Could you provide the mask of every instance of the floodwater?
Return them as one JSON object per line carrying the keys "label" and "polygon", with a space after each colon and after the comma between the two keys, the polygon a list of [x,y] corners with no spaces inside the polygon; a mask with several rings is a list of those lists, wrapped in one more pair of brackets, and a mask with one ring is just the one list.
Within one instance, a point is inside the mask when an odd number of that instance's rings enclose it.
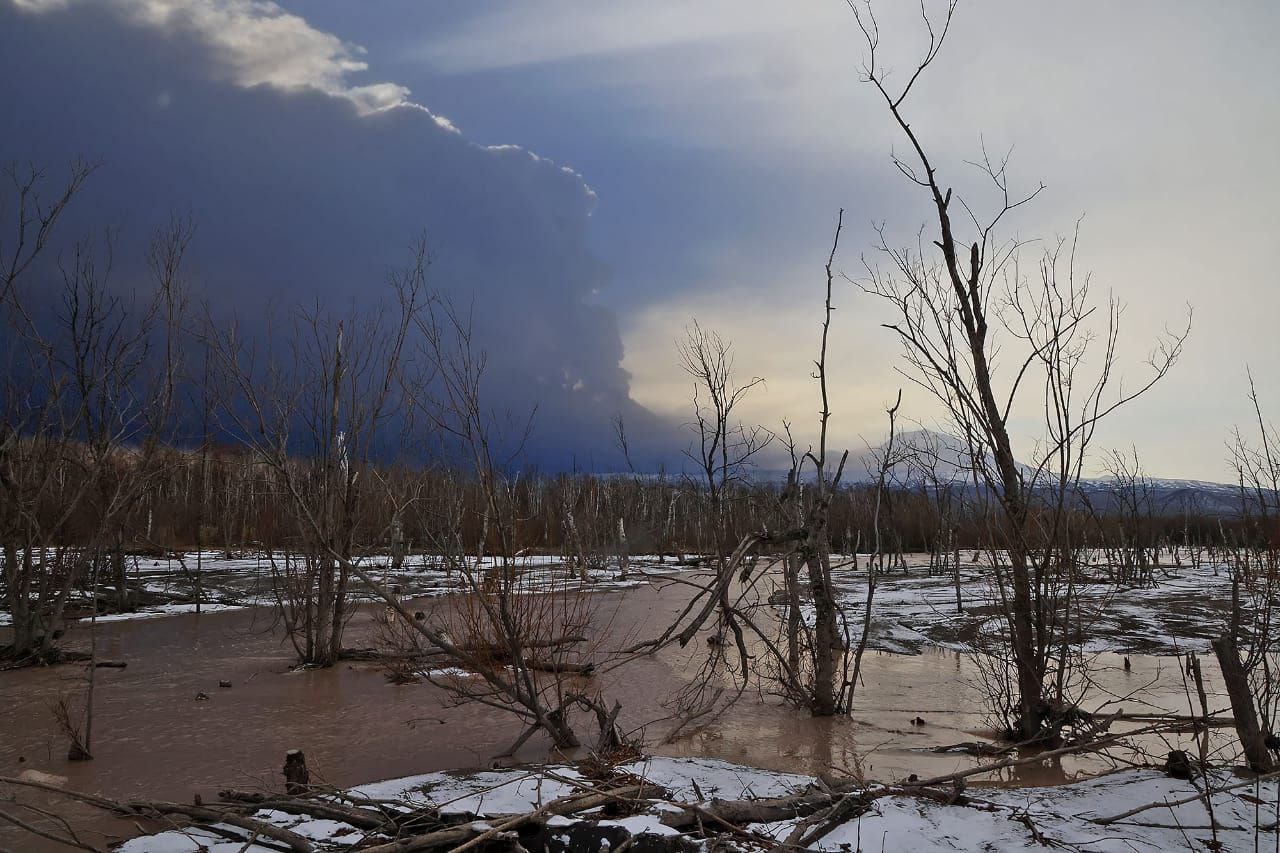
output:
{"label": "floodwater", "polygon": [[[374,663],[343,663],[331,669],[292,671],[293,651],[265,608],[105,623],[97,627],[99,657],[128,661],[127,669],[97,669],[92,739],[93,761],[71,762],[49,707],[62,696],[82,696],[86,667],[76,664],[0,673],[0,777],[34,770],[67,778],[67,788],[125,799],[135,796],[186,802],[196,793],[210,799],[223,787],[278,786],[284,755],[288,749],[304,749],[313,779],[340,787],[443,769],[489,767],[521,731],[517,720],[481,705],[451,706],[444,691],[427,684],[394,685]],[[852,716],[818,721],[751,691],[703,732],[670,744],[662,742],[671,725],[664,703],[704,652],[692,647],[634,660],[594,680],[609,700],[621,700],[623,728],[643,730],[648,752],[706,757],[782,771],[843,776],[854,772],[878,780],[949,773],[979,761],[967,755],[933,753],[932,747],[990,737],[977,667],[967,655],[937,649],[914,657],[868,651]],[[1190,710],[1177,659],[1136,657],[1126,672],[1115,655],[1094,661],[1098,684],[1086,706],[1121,697],[1104,710],[1142,712],[1158,708],[1184,714]],[[598,594],[617,645],[654,634],[687,602],[687,586],[669,585]],[[987,780],[1003,784],[1051,784],[1110,767],[1094,757],[1014,769]],[[347,644],[367,645],[376,609],[369,606],[353,619]],[[524,761],[557,760],[544,740],[535,736],[515,757]],[[1210,660],[1203,662],[1214,709],[1226,705]],[[72,647],[84,646],[88,629],[79,626],[66,637]],[[1162,757],[1171,745],[1153,740],[1149,752]],[[6,830],[0,829],[0,849],[6,846]]]}

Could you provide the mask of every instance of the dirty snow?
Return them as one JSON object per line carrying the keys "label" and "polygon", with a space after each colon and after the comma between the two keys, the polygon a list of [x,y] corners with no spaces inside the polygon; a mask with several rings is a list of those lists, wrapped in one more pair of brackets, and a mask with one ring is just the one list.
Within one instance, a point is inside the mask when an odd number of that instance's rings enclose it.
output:
{"label": "dirty snow", "polygon": [[[970,851],[1038,851],[1057,848],[1124,853],[1203,849],[1212,836],[1207,810],[1200,801],[1171,807],[1161,806],[1107,826],[1091,821],[1146,804],[1174,801],[1197,793],[1191,784],[1152,770],[1134,769],[1057,787],[1014,789],[970,787],[967,805],[948,805],[905,795],[881,796],[865,814],[844,823],[814,845],[815,850]],[[475,814],[478,818],[524,812],[577,789],[549,774],[571,781],[583,778],[572,767],[557,766],[465,772],[432,773],[352,788],[352,794],[399,800],[407,806],[433,804],[446,812]],[[815,782],[814,778],[773,772],[704,759],[651,758],[619,767],[668,788],[675,803],[706,803],[713,798],[777,797],[796,792]],[[1267,782],[1259,788],[1260,799],[1252,801],[1253,786],[1214,795],[1213,804],[1223,851],[1254,851],[1256,840],[1266,850],[1276,843],[1273,826],[1277,809],[1277,783]],[[268,849],[228,841],[200,830],[170,831],[129,841],[119,849],[125,853],[182,853],[204,849],[221,851]],[[315,841],[321,850],[342,850],[365,836],[343,823],[262,811],[257,816]],[[618,826],[631,833],[674,834],[659,818],[674,806],[659,804],[644,813],[614,820],[598,819],[599,825]],[[771,839],[784,839],[794,826],[788,821],[748,827],[758,835],[758,843],[742,842],[740,849],[765,849]],[[1221,771],[1212,778],[1216,787],[1233,783],[1236,779]],[[552,818],[553,827],[572,826],[574,818]]]}
{"label": "dirty snow", "polygon": [[[106,614],[99,615],[95,618],[98,623],[155,618],[174,615],[197,613],[197,605],[193,603],[176,603],[143,607],[133,612]],[[199,604],[199,612],[208,613],[244,609],[241,605],[222,604],[213,602]],[[90,617],[85,617],[81,621],[90,621]]]}
{"label": "dirty snow", "polygon": [[[187,553],[171,558],[129,557],[127,574],[130,588],[141,591],[141,604],[132,612],[97,615],[97,622],[127,621],[193,613],[198,592],[203,613],[250,607],[274,605],[273,571],[284,571],[285,554],[277,552],[246,553],[206,551]],[[630,558],[627,576],[623,579],[616,558],[589,566],[585,582],[577,569],[571,569],[559,555],[529,555],[515,558],[515,592],[532,593],[550,590],[607,592],[635,588],[684,569],[669,559],[660,563],[658,555],[639,555]],[[361,566],[391,592],[407,598],[429,598],[463,591],[466,583],[457,571],[447,571],[441,559],[427,555],[409,555],[398,569],[392,569],[390,557],[383,554],[362,560]],[[77,613],[82,621],[89,621],[91,602],[86,596],[72,595],[68,613]],[[360,582],[352,582],[351,600],[371,602],[380,598]],[[500,563],[493,557],[471,561],[479,574],[493,570]],[[13,619],[0,599],[0,627],[10,625]],[[105,582],[101,592],[108,597],[114,594],[114,587]]]}
{"label": "dirty snow", "polygon": [[[1230,573],[1225,567],[1209,563],[1177,566],[1165,563],[1154,570],[1154,586],[1121,586],[1103,581],[1078,584],[1072,592],[1080,606],[1078,615],[1084,653],[1106,652],[1165,655],[1208,650],[1210,640],[1222,632],[1230,599]],[[961,568],[962,613],[957,611],[954,581],[950,572],[928,574],[927,555],[908,555],[906,575],[899,570],[877,578],[868,646],[881,651],[916,655],[928,644],[969,652],[1002,629],[991,568],[983,562],[971,563],[970,552],[964,552]],[[860,637],[865,605],[867,555],[859,555],[856,569],[851,558],[833,556],[833,576],[852,638]],[[1091,573],[1102,575],[1103,566],[1090,566]]]}

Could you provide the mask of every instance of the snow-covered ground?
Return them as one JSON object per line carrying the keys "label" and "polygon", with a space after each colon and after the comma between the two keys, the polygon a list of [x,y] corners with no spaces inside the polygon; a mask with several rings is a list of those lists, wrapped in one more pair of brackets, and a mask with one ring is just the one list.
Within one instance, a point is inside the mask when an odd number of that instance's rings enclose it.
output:
{"label": "snow-covered ground", "polygon": [[[193,614],[198,612],[207,613],[241,609],[243,605],[226,604],[214,602],[204,602],[199,605],[192,603],[176,603],[148,606],[132,612],[97,615],[95,620],[99,623],[143,619],[185,614]],[[80,621],[87,621],[93,617],[85,617]]]}
{"label": "snow-covered ground", "polygon": [[[965,805],[949,805],[901,793],[875,798],[866,812],[840,825],[808,849],[838,851],[1042,851],[1049,848],[1091,851],[1143,851],[1206,850],[1213,837],[1209,812],[1202,801],[1154,808],[1108,825],[1096,821],[1145,805],[1170,803],[1196,795],[1193,785],[1155,771],[1134,769],[1058,787],[1011,789],[970,787]],[[730,800],[787,796],[815,783],[812,777],[775,773],[708,759],[649,758],[616,768],[666,788],[669,796],[632,816],[612,819],[588,812],[577,818],[551,818],[552,829],[582,824],[621,829],[597,849],[605,852],[629,837],[678,834],[660,819],[685,804],[707,805],[715,798]],[[556,798],[574,793],[583,776],[571,766],[553,766],[460,773],[434,773],[360,786],[351,792],[364,797],[399,801],[407,807],[435,806],[443,813],[475,815],[475,819],[528,812]],[[1273,849],[1278,796],[1275,781],[1215,794],[1211,799],[1222,851]],[[222,836],[202,830],[173,830],[128,841],[119,849],[125,853],[160,853],[265,851],[269,848],[251,843],[248,832],[221,825]],[[342,850],[367,839],[361,831],[335,820],[316,820],[264,809],[255,816],[313,840],[320,851]],[[746,826],[755,839],[737,837],[729,849],[762,850],[787,837],[795,825],[790,821]],[[551,832],[536,850],[557,851],[585,849],[569,846],[571,835]],[[1213,781],[1216,789],[1238,781],[1223,772]]]}
{"label": "snow-covered ground", "polygon": [[[1206,651],[1210,639],[1222,633],[1231,593],[1228,570],[1207,564],[1198,567],[1165,565],[1155,570],[1155,586],[1122,587],[1106,582],[1078,584],[1071,592],[1079,606],[1073,616],[1085,653],[1110,651],[1125,654],[1176,654],[1190,650]],[[908,574],[899,572],[878,578],[874,599],[870,646],[879,650],[913,654],[929,643],[956,650],[972,650],[981,636],[1000,629],[999,610],[991,569],[982,563],[972,563],[967,554],[961,566],[961,596],[964,610],[958,613],[953,578],[949,573],[928,575],[923,555],[908,555]],[[837,592],[853,637],[860,636],[866,595],[866,555],[861,556],[855,570],[850,559],[833,558]]]}
{"label": "snow-covered ground", "polygon": [[[1230,575],[1223,566],[1163,565],[1155,570],[1153,586],[1119,587],[1106,581],[1076,585],[1072,593],[1079,605],[1076,628],[1085,651],[1130,654],[1174,654],[1207,649],[1209,640],[1221,633],[1230,596]],[[883,651],[913,654],[930,644],[958,650],[972,650],[981,638],[1001,628],[991,568],[965,554],[961,567],[962,612],[957,612],[953,578],[949,573],[928,573],[926,555],[907,555],[908,572],[880,576],[876,586],[870,647]],[[151,618],[194,612],[198,573],[203,612],[273,604],[272,569],[283,570],[284,554],[252,553],[234,555],[211,551],[170,559],[136,558],[129,568],[129,583],[147,598],[134,612],[99,616],[99,621]],[[649,583],[688,568],[650,555],[631,557],[628,577],[621,578],[616,560],[589,568],[586,582],[558,556],[533,555],[517,558],[518,590],[532,592],[563,590],[619,591]],[[447,572],[438,558],[411,555],[394,571],[387,556],[367,558],[362,565],[391,591],[406,597],[435,597],[462,590],[465,584],[457,572]],[[866,554],[855,561],[848,557],[833,556],[837,592],[853,637],[859,636],[866,595]],[[357,582],[351,590],[355,601],[377,600],[371,591]],[[478,563],[480,573],[492,569],[497,561],[488,557]],[[10,621],[9,614],[0,609],[0,628]]]}
{"label": "snow-covered ground", "polygon": [[[272,593],[273,571],[285,572],[285,555],[280,553],[227,554],[217,550],[167,559],[131,558],[127,576],[131,588],[142,590],[146,602],[131,612],[97,616],[99,622],[152,618],[196,612],[195,601],[199,590],[202,613],[275,604]],[[605,565],[594,565],[587,569],[586,581],[559,556],[531,555],[515,559],[517,590],[525,592],[588,590],[602,592],[632,588],[649,582],[651,578],[680,571],[670,559],[661,563],[655,554],[631,557],[626,578],[621,578],[616,559]],[[395,570],[386,555],[363,559],[361,566],[394,593],[411,598],[436,597],[465,589],[465,583],[458,571],[447,571],[439,558],[412,554]],[[351,598],[356,601],[378,601],[374,593],[358,582],[352,585]],[[479,575],[493,569],[499,562],[492,557],[472,562]],[[0,609],[0,627],[11,622],[10,615]],[[90,604],[72,599],[83,614]]]}

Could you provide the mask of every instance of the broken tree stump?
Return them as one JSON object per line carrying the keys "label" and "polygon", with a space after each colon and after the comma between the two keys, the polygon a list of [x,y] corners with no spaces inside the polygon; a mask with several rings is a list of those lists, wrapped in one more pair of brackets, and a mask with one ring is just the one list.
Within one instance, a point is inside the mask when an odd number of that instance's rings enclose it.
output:
{"label": "broken tree stump", "polygon": [[304,753],[297,749],[287,751],[283,768],[286,793],[290,795],[299,795],[308,792],[310,779]]}

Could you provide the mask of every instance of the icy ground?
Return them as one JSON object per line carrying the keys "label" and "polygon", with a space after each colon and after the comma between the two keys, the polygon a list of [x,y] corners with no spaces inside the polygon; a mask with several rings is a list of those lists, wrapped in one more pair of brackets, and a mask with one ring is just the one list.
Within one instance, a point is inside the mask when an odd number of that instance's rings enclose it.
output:
{"label": "icy ground", "polygon": [[[1154,570],[1155,586],[1122,587],[1106,582],[1083,583],[1071,592],[1080,605],[1075,632],[1087,653],[1105,652],[1166,655],[1208,650],[1209,640],[1223,632],[1231,593],[1229,572],[1223,567],[1206,564],[1199,567],[1164,565]],[[900,571],[877,578],[869,646],[884,651],[916,655],[927,644],[970,652],[983,635],[1000,630],[999,609],[990,566],[971,562],[966,551],[961,567],[961,593],[964,610],[958,613],[952,574],[927,574],[927,556],[908,554],[906,575]],[[838,598],[844,610],[852,637],[860,636],[866,595],[866,555],[861,556],[854,570],[851,558],[832,558]],[[1090,569],[1102,576],[1101,566]]]}
{"label": "icy ground", "polygon": [[[220,551],[206,551],[199,556],[189,553],[170,559],[131,558],[127,576],[131,589],[141,589],[146,602],[131,612],[97,616],[99,622],[151,618],[195,612],[196,591],[201,590],[201,611],[206,612],[276,604],[272,592],[273,571],[285,571],[285,554],[255,553],[229,555]],[[650,577],[676,572],[680,568],[669,559],[661,564],[657,555],[641,555],[630,559],[627,579],[621,579],[616,561],[588,568],[587,583],[559,557],[537,555],[517,558],[518,589],[523,592],[587,589],[601,591],[625,589],[648,583]],[[446,571],[439,558],[411,554],[398,569],[392,569],[387,555],[365,559],[360,565],[393,592],[408,597],[433,597],[463,590],[464,582],[457,571]],[[377,597],[357,581],[350,588],[353,601],[375,601]],[[496,559],[486,558],[475,564],[480,574],[496,565]],[[9,614],[0,610],[0,626],[10,623]],[[88,611],[88,602],[71,602],[81,605],[81,612]]]}
{"label": "icy ground", "polygon": [[[1042,851],[1049,849],[1135,853],[1206,849],[1213,836],[1207,809],[1201,802],[1155,808],[1106,826],[1093,821],[1148,804],[1173,802],[1197,794],[1191,784],[1151,770],[1129,770],[1063,786],[1019,789],[969,788],[967,805],[946,805],[913,796],[895,795],[875,799],[869,811],[841,825],[809,849],[837,851]],[[589,822],[596,827],[619,827],[612,840],[599,845],[601,853],[632,837],[678,834],[659,820],[677,804],[708,804],[712,798],[731,799],[779,797],[802,790],[816,781],[809,777],[763,771],[713,760],[652,758],[618,768],[666,788],[671,797],[634,816],[610,820],[587,813],[579,818],[551,818],[552,829]],[[557,766],[460,773],[434,773],[356,787],[351,792],[366,797],[396,800],[410,807],[433,805],[445,813],[471,813],[478,819],[528,812],[549,801],[578,790],[568,782],[584,778],[573,767]],[[1253,785],[1212,796],[1212,804],[1223,852],[1274,848],[1278,792],[1275,781],[1263,783],[1255,799]],[[217,853],[265,853],[269,848],[253,844],[243,831],[219,825],[240,842],[202,830],[173,830],[131,840],[119,848],[123,853],[178,853],[207,850]],[[333,851],[376,842],[351,826],[330,820],[315,820],[263,809],[255,816],[314,840],[318,850]],[[735,847],[719,849],[762,850],[789,835],[793,821],[748,826],[756,840],[734,839]],[[543,850],[558,852],[584,849],[569,846],[569,835],[551,832]],[[1237,781],[1223,772],[1214,784],[1217,788]]]}
{"label": "icy ground", "polygon": [[[1230,576],[1227,568],[1207,563],[1199,566],[1166,564],[1154,569],[1154,586],[1119,586],[1103,581],[1079,584],[1072,593],[1081,606],[1075,628],[1086,652],[1169,655],[1208,649],[1208,641],[1222,632],[1230,599]],[[929,644],[967,652],[1001,627],[991,568],[964,552],[961,568],[962,612],[957,612],[953,579],[950,573],[929,573],[926,554],[907,555],[907,573],[897,571],[877,578],[870,648],[913,655]],[[143,590],[144,603],[133,612],[98,617],[100,621],[150,618],[194,612],[197,566],[199,570],[203,612],[275,604],[271,591],[273,564],[281,570],[284,554],[253,553],[234,555],[211,551],[172,559],[135,558],[129,569],[130,587]],[[690,569],[648,554],[631,558],[628,579],[620,579],[616,559],[589,569],[587,585],[557,556],[525,556],[516,561],[523,591],[572,590],[615,591],[661,581],[663,576]],[[464,584],[457,572],[446,572],[437,558],[412,555],[395,571],[385,556],[368,558],[363,564],[392,591],[408,597],[432,597],[459,591]],[[837,590],[853,638],[859,636],[866,595],[866,554],[856,560],[846,556],[832,556]],[[374,601],[374,595],[358,583],[351,588],[354,600]],[[488,557],[479,565],[482,572],[496,563]],[[9,614],[0,609],[0,627],[9,623]],[[1100,579],[1106,574],[1100,565],[1090,568]],[[80,602],[79,616],[88,612],[87,602]]]}

